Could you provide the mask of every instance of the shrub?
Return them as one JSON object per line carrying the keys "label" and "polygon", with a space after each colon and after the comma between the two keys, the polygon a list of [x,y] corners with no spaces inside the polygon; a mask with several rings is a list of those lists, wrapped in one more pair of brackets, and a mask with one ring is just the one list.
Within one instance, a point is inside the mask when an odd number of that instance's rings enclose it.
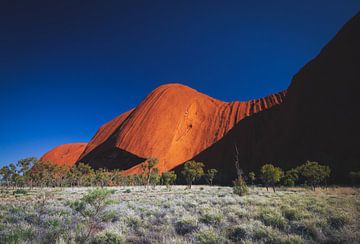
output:
{"label": "shrub", "polygon": [[337,213],[330,215],[327,220],[328,224],[332,227],[336,229],[339,229],[345,226],[345,225],[348,221],[348,217],[343,213]]}
{"label": "shrub", "polygon": [[125,191],[124,189],[124,193],[131,193],[131,190],[130,189],[126,189]]}
{"label": "shrub", "polygon": [[274,210],[266,209],[264,209],[260,214],[260,218],[261,220],[265,225],[275,227],[280,229],[284,229],[287,223],[283,216],[278,212]]}
{"label": "shrub", "polygon": [[213,228],[209,227],[210,228],[206,228],[202,229],[195,233],[195,237],[197,241],[197,243],[204,244],[210,244],[223,243],[224,241],[221,237]]}
{"label": "shrub", "polygon": [[205,175],[205,179],[208,184],[211,185],[213,184],[213,181],[215,177],[218,172],[216,169],[209,169]]}
{"label": "shrub", "polygon": [[223,217],[223,215],[220,211],[213,209],[204,209],[201,214],[200,221],[201,221],[206,224],[209,224],[214,225],[218,224],[222,221]]}
{"label": "shrub", "polygon": [[256,176],[254,172],[249,172],[248,177],[249,182],[252,186],[253,185],[256,179]]}
{"label": "shrub", "polygon": [[192,217],[186,217],[176,222],[174,227],[177,234],[182,235],[184,235],[192,232],[198,229],[198,223],[196,218]]}
{"label": "shrub", "polygon": [[105,233],[101,233],[96,236],[95,237],[92,242],[92,243],[97,244],[119,244],[124,243],[123,237],[120,235],[114,232],[103,232]]}
{"label": "shrub", "polygon": [[15,189],[17,190],[13,191],[13,195],[17,194],[21,195],[19,194],[23,195],[26,195],[28,193],[27,190],[23,189]]}
{"label": "shrub", "polygon": [[[96,230],[100,229],[101,224],[106,220],[109,220],[105,217],[109,212],[105,210],[107,206],[112,205],[113,201],[109,199],[111,194],[112,194],[116,191],[103,188],[96,188],[89,191],[79,200],[74,201],[68,203],[69,207],[76,213],[80,214],[83,218],[82,224],[85,228],[85,230],[81,231],[79,238],[81,242],[86,242],[92,234],[93,235]],[[79,229],[82,225],[78,225]]]}
{"label": "shrub", "polygon": [[240,176],[234,181],[233,182],[234,186],[233,187],[233,193],[239,195],[239,196],[243,196],[248,194],[248,188],[245,181],[243,180],[242,176]]}
{"label": "shrub", "polygon": [[283,216],[290,221],[296,220],[300,220],[302,215],[299,209],[288,207],[284,208],[283,207],[282,212]]}

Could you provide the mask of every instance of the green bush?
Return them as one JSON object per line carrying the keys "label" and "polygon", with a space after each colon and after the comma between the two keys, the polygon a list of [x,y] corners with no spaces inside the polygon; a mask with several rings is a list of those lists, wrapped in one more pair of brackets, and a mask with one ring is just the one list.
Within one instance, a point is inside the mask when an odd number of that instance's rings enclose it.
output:
{"label": "green bush", "polygon": [[199,228],[198,227],[197,219],[192,217],[186,217],[188,218],[184,218],[176,222],[174,227],[177,234],[182,235],[183,235],[194,232],[195,231]]}
{"label": "green bush", "polygon": [[116,233],[112,232],[103,232],[105,233],[101,233],[96,236],[95,237],[92,241],[93,244],[119,244],[124,243],[123,237],[120,235]]}
{"label": "green bush", "polygon": [[218,224],[222,221],[223,217],[223,215],[221,212],[217,211],[214,210],[216,209],[204,209],[201,214],[200,221],[206,224],[209,224],[214,225]]}
{"label": "green bush", "polygon": [[260,214],[260,218],[263,223],[268,226],[277,227],[275,228],[283,229],[286,227],[287,223],[287,222],[282,215],[278,212],[274,210],[266,209],[264,209]]}
{"label": "green bush", "polygon": [[336,229],[340,229],[345,226],[345,225],[348,221],[348,217],[343,213],[337,213],[330,215],[327,220],[328,224],[332,227]]}
{"label": "green bush", "polygon": [[82,222],[77,225],[81,229],[79,235],[77,238],[79,242],[87,242],[90,237],[98,230],[101,229],[101,224],[105,222],[110,220],[112,218],[108,218],[109,213],[106,209],[106,207],[114,203],[109,197],[116,191],[103,188],[96,188],[89,191],[80,199],[72,202],[68,202],[68,206],[76,213],[80,214],[82,217]]}
{"label": "green bush", "polygon": [[302,216],[301,211],[301,210],[294,208],[288,207],[286,207],[282,209],[282,213],[285,218],[289,220],[289,221],[300,220]]}
{"label": "green bush", "polygon": [[247,195],[249,190],[244,179],[240,176],[234,181],[233,182],[233,193],[238,195],[241,196]]}
{"label": "green bush", "polygon": [[18,189],[17,189],[13,191],[13,195],[19,194],[20,195],[27,195],[28,191],[25,189],[20,189],[22,188]]}
{"label": "green bush", "polygon": [[195,237],[197,241],[197,243],[204,244],[212,244],[223,243],[224,241],[221,237],[212,227],[208,228],[202,229],[195,233]]}

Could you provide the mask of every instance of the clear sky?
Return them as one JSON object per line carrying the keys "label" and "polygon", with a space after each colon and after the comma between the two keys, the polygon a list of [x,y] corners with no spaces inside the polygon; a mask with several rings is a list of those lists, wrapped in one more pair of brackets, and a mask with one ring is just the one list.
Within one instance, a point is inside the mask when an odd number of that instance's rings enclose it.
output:
{"label": "clear sky", "polygon": [[180,0],[142,0],[108,0],[104,1],[82,0],[43,0],[0,0],[0,166],[28,156],[40,156],[52,147],[64,143],[89,141],[100,125],[135,106],[152,90],[161,84],[172,82],[180,82],[216,98],[226,101],[258,98],[287,88],[293,75],[323,47],[347,21],[360,10],[360,0],[287,0],[281,1],[233,0],[216,1]]}

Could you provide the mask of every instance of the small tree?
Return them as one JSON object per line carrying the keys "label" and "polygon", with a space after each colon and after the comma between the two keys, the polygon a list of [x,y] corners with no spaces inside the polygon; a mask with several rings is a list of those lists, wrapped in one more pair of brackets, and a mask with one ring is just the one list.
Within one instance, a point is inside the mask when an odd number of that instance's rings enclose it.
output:
{"label": "small tree", "polygon": [[170,189],[170,186],[173,185],[176,180],[177,176],[174,171],[168,171],[170,172],[166,172],[162,173],[161,178],[161,180],[162,184],[166,185],[167,188]]}
{"label": "small tree", "polygon": [[144,178],[144,183],[146,186],[146,187],[150,185],[151,178],[154,176],[152,176],[152,172],[155,168],[155,167],[158,163],[158,159],[154,158],[149,158],[143,165],[142,163],[142,167],[143,171],[142,174]]}
{"label": "small tree", "polygon": [[297,181],[298,181],[299,177],[299,173],[297,169],[291,169],[287,171],[286,170],[283,180],[283,184],[286,186],[290,187],[294,186]]}
{"label": "small tree", "polygon": [[6,186],[9,187],[10,185],[11,177],[11,175],[12,177],[11,172],[8,166],[3,166],[0,170],[0,172],[1,180],[6,183]]}
{"label": "small tree", "polygon": [[349,176],[353,185],[354,186],[360,184],[360,171],[351,171],[349,174]]}
{"label": "small tree", "polygon": [[271,164],[266,164],[261,167],[261,178],[265,185],[268,192],[268,187],[270,186],[272,187],[274,192],[275,192],[275,184],[279,182],[283,176],[283,171],[278,167],[276,167]]}
{"label": "small tree", "polygon": [[96,185],[103,187],[108,185],[110,178],[109,173],[107,169],[99,168],[99,169],[95,171],[95,177]]}
{"label": "small tree", "polygon": [[77,241],[81,243],[88,243],[89,238],[97,231],[99,231],[104,223],[110,220],[113,213],[105,209],[109,206],[115,202],[109,198],[116,191],[103,188],[96,188],[89,191],[80,199],[72,202],[68,202],[69,207],[73,210],[73,212],[77,213],[83,217],[81,221],[83,225],[78,225],[81,231],[81,235],[79,236]]}
{"label": "small tree", "polygon": [[152,187],[154,190],[157,184],[158,185],[160,182],[160,176],[161,178],[158,168],[154,168],[150,173],[149,178],[149,183]]}
{"label": "small tree", "polygon": [[238,195],[241,196],[247,195],[249,191],[245,181],[241,175],[240,177],[233,181],[233,192]]}
{"label": "small tree", "polygon": [[182,171],[181,172],[185,179],[187,183],[189,189],[191,189],[192,183],[197,180],[201,178],[204,174],[204,169],[203,171],[204,164],[200,162],[197,162],[193,160],[191,161],[187,161],[184,165],[184,167]]}
{"label": "small tree", "polygon": [[306,163],[302,165],[297,168],[298,171],[306,180],[312,187],[315,192],[315,187],[324,182],[330,175],[331,171],[329,166],[318,164],[320,163],[316,162],[307,161]]}
{"label": "small tree", "polygon": [[249,171],[248,177],[250,184],[253,185],[256,179],[256,177],[255,173],[251,171],[250,173]]}
{"label": "small tree", "polygon": [[235,150],[234,157],[234,163],[237,175],[237,177],[233,182],[233,192],[238,195],[241,196],[248,194],[248,188],[246,184],[246,182],[243,177],[243,171],[240,167],[239,155],[239,151],[236,143],[234,146]]}
{"label": "small tree", "polygon": [[211,185],[213,184],[213,181],[215,177],[218,172],[216,169],[209,169],[205,175],[205,179],[208,184]]}
{"label": "small tree", "polygon": [[28,157],[30,158],[25,158],[20,160],[17,162],[17,166],[19,169],[19,173],[21,176],[23,183],[28,185],[28,186],[32,187],[32,182],[29,176],[29,173],[32,167],[38,162],[37,158],[33,157]]}

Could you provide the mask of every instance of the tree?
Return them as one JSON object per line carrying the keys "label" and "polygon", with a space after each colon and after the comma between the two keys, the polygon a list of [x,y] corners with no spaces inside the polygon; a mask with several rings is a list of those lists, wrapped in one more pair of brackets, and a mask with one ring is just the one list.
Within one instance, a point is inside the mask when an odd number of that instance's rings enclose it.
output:
{"label": "tree", "polygon": [[17,163],[17,167],[19,168],[19,172],[22,176],[24,184],[25,183],[31,187],[32,187],[33,183],[30,177],[29,176],[30,171],[34,165],[38,162],[37,158],[33,157],[30,157],[19,160]]}
{"label": "tree", "polygon": [[289,186],[290,187],[294,186],[297,181],[298,181],[299,177],[299,173],[297,169],[291,169],[287,171],[286,171],[283,179],[283,183],[285,186]]}
{"label": "tree", "polygon": [[234,162],[237,175],[237,177],[233,182],[233,189],[234,193],[240,196],[242,196],[248,194],[248,188],[245,181],[243,177],[243,171],[240,167],[239,156],[239,151],[237,145],[237,144],[234,145],[235,151],[234,158]]}
{"label": "tree", "polygon": [[248,177],[250,184],[253,185],[255,180],[256,180],[256,178],[255,173],[251,171],[250,173],[249,171]]}
{"label": "tree", "polygon": [[55,165],[48,162],[38,161],[33,165],[33,166],[31,170],[29,171],[28,176],[31,181],[32,182],[36,185],[41,187],[48,186],[52,186],[54,183],[54,176],[56,167]]}
{"label": "tree", "polygon": [[0,175],[3,182],[6,182],[6,186],[8,187],[10,186],[11,176],[11,172],[8,166],[3,166],[0,170]]}
{"label": "tree", "polygon": [[96,185],[103,187],[108,185],[110,179],[109,174],[109,172],[105,169],[101,168],[95,171],[95,179]]}
{"label": "tree", "polygon": [[205,175],[205,179],[209,185],[212,185],[213,183],[213,181],[215,177],[218,172],[216,169],[209,169]]}
{"label": "tree", "polygon": [[176,181],[177,176],[174,171],[168,171],[170,172],[166,172],[162,173],[161,178],[161,180],[162,184],[167,185],[165,186],[169,189],[172,184]]}
{"label": "tree", "polygon": [[331,171],[329,166],[318,164],[320,163],[316,162],[307,161],[306,163],[302,165],[297,168],[298,171],[306,180],[312,187],[315,192],[315,187],[324,182],[330,175]]}
{"label": "tree", "polygon": [[155,168],[150,172],[149,177],[149,184],[152,185],[153,189],[155,189],[156,185],[158,185],[160,181],[160,177],[161,177],[158,169],[156,168]]}
{"label": "tree", "polygon": [[197,180],[201,178],[204,174],[204,169],[203,171],[204,164],[201,162],[197,162],[193,160],[191,161],[187,161],[184,165],[184,167],[182,171],[181,172],[185,179],[187,183],[188,188],[191,189],[192,183]]}
{"label": "tree", "polygon": [[144,180],[145,185],[148,186],[150,185],[151,178],[152,176],[152,172],[155,168],[155,167],[158,163],[158,159],[154,158],[149,158],[146,162],[142,164],[143,174]]}
{"label": "tree", "polygon": [[349,176],[352,182],[353,186],[360,184],[360,171],[351,171],[349,174]]}
{"label": "tree", "polygon": [[265,185],[268,192],[268,187],[270,186],[272,187],[274,192],[275,192],[275,184],[279,182],[283,176],[284,173],[283,172],[279,167],[276,167],[271,164],[266,164],[261,167],[261,178]]}

